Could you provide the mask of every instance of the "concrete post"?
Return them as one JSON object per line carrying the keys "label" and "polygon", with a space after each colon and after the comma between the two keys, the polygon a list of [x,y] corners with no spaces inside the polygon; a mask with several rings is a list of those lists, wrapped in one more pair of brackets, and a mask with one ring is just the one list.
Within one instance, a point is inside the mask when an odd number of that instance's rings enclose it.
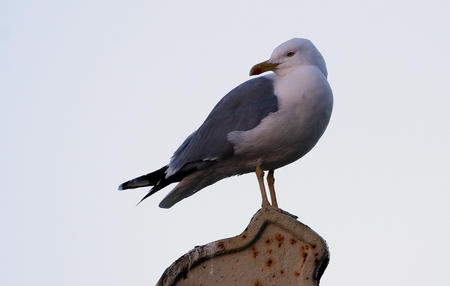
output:
{"label": "concrete post", "polygon": [[307,226],[296,220],[296,217],[283,211],[270,208],[261,208],[253,217],[249,225],[243,233],[235,237],[217,241],[195,248],[180,258],[167,268],[158,282],[156,286],[201,286],[218,285],[279,286],[287,286],[291,285],[302,286],[317,286],[329,260],[329,252],[325,241],[316,233]]}

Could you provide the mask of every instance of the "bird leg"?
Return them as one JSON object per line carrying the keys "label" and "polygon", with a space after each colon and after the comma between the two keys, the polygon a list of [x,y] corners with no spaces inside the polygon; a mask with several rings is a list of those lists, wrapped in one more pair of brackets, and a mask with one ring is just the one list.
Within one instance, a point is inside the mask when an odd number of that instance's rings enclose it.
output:
{"label": "bird leg", "polygon": [[272,206],[278,209],[278,206],[275,192],[274,187],[275,178],[274,177],[274,170],[269,170],[268,176],[267,177],[267,181],[270,193],[271,198]]}
{"label": "bird leg", "polygon": [[265,188],[264,183],[263,176],[264,178],[264,173],[260,166],[256,166],[256,170],[255,171],[259,184],[262,197],[262,207],[270,207],[270,204],[267,197]]}

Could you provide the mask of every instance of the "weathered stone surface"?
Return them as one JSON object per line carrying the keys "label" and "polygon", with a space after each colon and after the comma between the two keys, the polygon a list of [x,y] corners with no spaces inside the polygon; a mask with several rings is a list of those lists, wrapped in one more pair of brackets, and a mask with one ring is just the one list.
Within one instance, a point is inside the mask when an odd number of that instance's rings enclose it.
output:
{"label": "weathered stone surface", "polygon": [[317,285],[328,263],[329,255],[326,243],[321,237],[307,226],[298,221],[290,214],[270,208],[262,208],[255,214],[246,230],[242,234],[235,237],[217,241],[195,248],[172,264],[164,273],[158,282],[156,286],[201,286],[218,285],[281,286],[279,285],[313,286]]}

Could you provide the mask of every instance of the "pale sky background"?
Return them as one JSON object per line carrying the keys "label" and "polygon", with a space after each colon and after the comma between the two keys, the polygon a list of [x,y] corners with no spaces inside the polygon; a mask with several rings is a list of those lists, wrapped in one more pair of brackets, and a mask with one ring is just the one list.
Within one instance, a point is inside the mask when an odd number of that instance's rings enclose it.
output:
{"label": "pale sky background", "polygon": [[294,37],[304,37],[312,40],[325,57],[335,98],[335,105],[330,125],[319,143],[306,157],[275,172],[280,206],[320,233],[329,244],[331,260],[320,285],[450,285],[449,259],[450,253],[450,76],[450,5],[449,1],[276,1],[165,1],[34,1],[2,0],[0,4],[0,72],[1,180],[3,184],[0,204],[0,285],[153,285],[172,262],[195,246],[241,233],[261,204],[257,182],[253,174],[227,179],[207,188],[167,210],[158,208],[158,204],[171,188],[164,189],[136,207],[137,203],[147,190],[116,192],[119,183],[165,165],[178,145],[201,124],[216,102],[231,89],[247,79],[252,65],[268,58],[277,45]]}

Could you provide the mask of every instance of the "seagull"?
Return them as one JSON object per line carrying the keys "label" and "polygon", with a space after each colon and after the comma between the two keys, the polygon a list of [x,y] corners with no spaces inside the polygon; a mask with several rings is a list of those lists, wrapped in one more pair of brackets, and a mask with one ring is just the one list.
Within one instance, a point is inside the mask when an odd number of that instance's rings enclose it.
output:
{"label": "seagull", "polygon": [[[321,54],[310,40],[301,38],[294,38],[276,47],[268,60],[254,65],[250,71],[250,76],[259,75],[266,72],[271,72],[244,82],[225,95],[215,106],[201,126],[187,138],[175,152],[167,165],[155,171],[128,181],[119,186],[119,190],[153,186],[140,202],[168,185],[179,182],[159,204],[160,208],[169,208],[181,200],[222,179],[232,176],[255,172],[262,197],[262,207],[278,208],[274,186],[274,171],[301,158],[313,148],[326,129],[332,112],[333,102],[332,90],[327,80],[327,70],[325,61]],[[271,200],[269,204],[264,183],[264,171],[268,171],[267,179]]]}

